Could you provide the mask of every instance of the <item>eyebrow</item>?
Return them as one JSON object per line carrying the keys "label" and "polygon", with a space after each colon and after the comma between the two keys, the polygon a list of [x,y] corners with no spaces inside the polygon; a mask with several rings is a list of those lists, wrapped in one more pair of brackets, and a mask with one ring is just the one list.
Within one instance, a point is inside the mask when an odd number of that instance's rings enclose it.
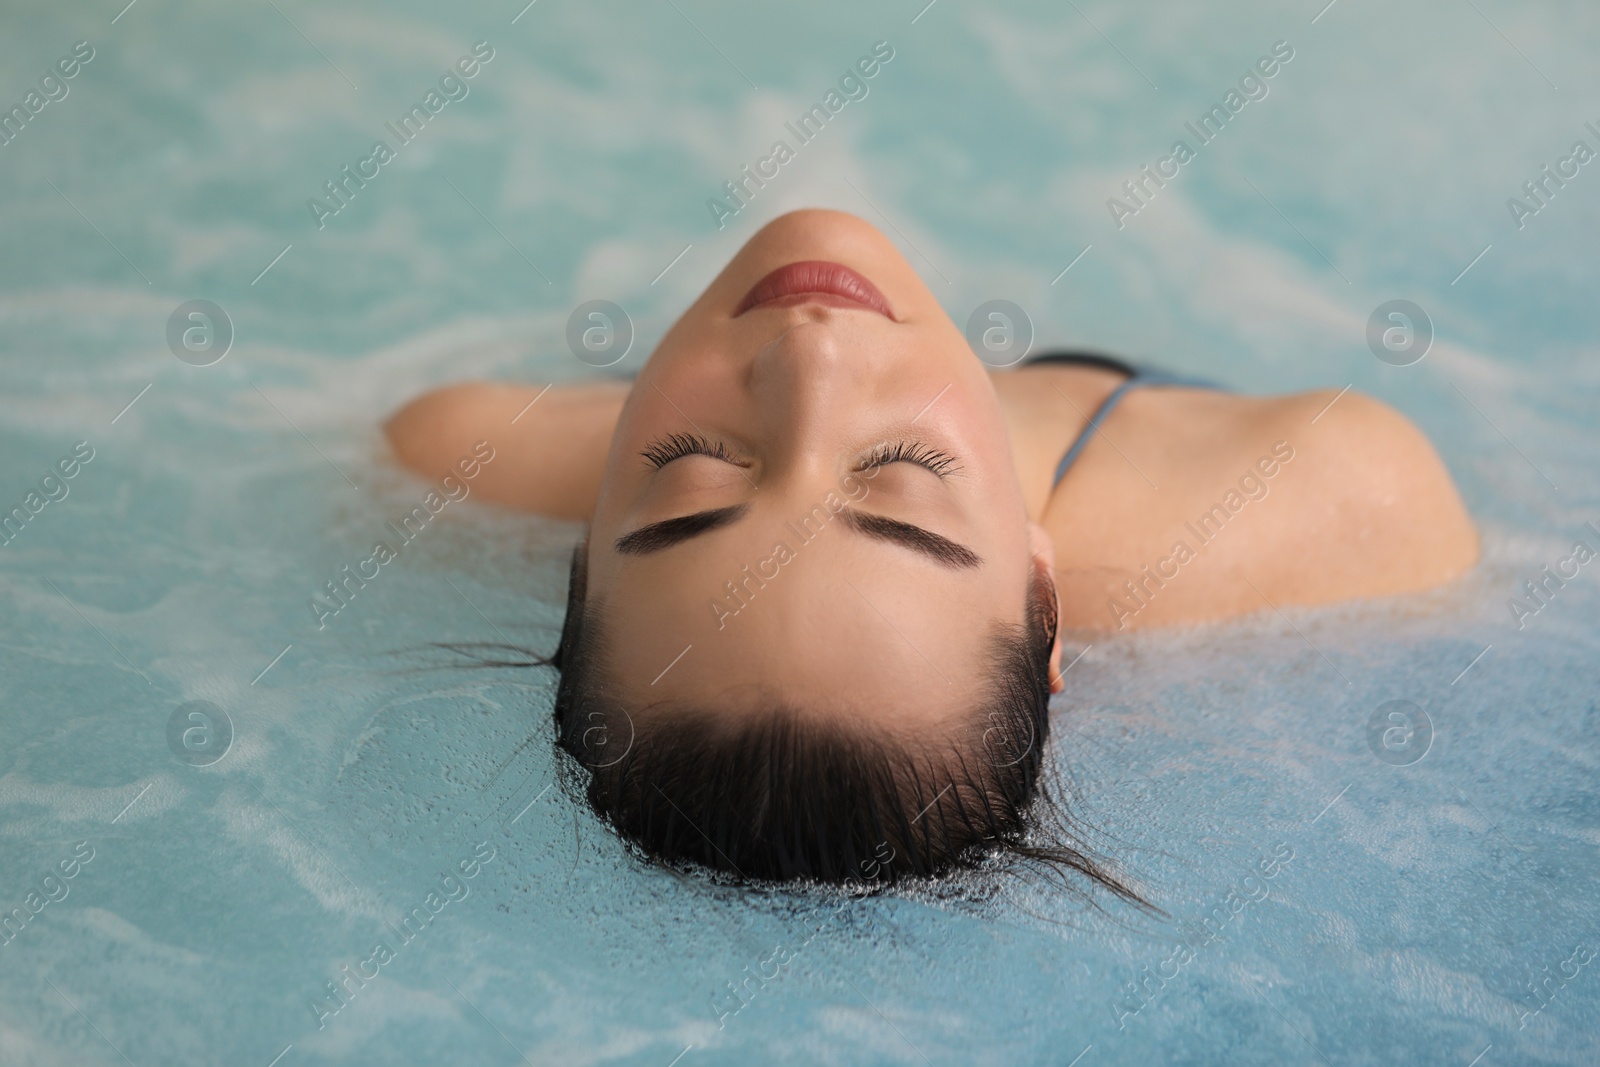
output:
{"label": "eyebrow", "polygon": [[919,552],[952,569],[976,568],[981,565],[982,559],[968,548],[936,533],[902,521],[845,508],[838,516],[848,527],[863,535],[903,546]]}
{"label": "eyebrow", "polygon": [[749,504],[739,505],[703,511],[646,525],[618,539],[615,544],[616,551],[623,554],[647,554],[663,550],[703,534],[736,522],[748,512]]}
{"label": "eyebrow", "polygon": [[[969,569],[981,566],[982,558],[965,546],[935,533],[909,523],[846,508],[837,515],[848,528],[862,535],[911,549],[950,569]],[[646,525],[618,539],[614,546],[619,553],[637,555],[658,552],[738,521],[749,511],[749,504],[709,510]]]}

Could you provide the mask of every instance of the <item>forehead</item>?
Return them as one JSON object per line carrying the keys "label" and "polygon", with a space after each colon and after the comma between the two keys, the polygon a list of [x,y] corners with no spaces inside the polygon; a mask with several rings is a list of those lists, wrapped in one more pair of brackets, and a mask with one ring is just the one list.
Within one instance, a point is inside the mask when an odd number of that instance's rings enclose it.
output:
{"label": "forehead", "polygon": [[604,602],[610,678],[630,706],[641,707],[660,701],[740,704],[756,693],[781,693],[786,703],[838,714],[875,714],[925,723],[973,706],[993,665],[991,638],[995,624],[1019,622],[1024,598],[1022,575],[1012,582],[995,573],[950,572],[892,546],[875,544],[831,528],[808,542],[755,528],[719,530],[650,557],[623,557],[597,547],[590,591]]}

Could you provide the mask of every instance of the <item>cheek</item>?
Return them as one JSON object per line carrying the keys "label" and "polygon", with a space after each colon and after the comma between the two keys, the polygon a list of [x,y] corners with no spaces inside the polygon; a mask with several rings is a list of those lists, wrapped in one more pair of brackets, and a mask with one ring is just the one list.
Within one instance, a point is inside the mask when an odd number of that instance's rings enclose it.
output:
{"label": "cheek", "polygon": [[1016,474],[1010,435],[1001,408],[984,381],[965,389],[958,384],[946,391],[918,420],[916,425],[930,424],[934,431],[928,443],[955,455],[960,468],[949,473],[947,480],[957,490],[1011,509],[1021,515],[1021,487]]}

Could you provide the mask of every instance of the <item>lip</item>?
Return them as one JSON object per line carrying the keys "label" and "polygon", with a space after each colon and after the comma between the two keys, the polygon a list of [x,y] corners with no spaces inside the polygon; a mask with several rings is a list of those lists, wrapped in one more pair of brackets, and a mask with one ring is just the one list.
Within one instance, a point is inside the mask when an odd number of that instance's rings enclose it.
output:
{"label": "lip", "polygon": [[849,309],[863,309],[875,312],[893,321],[897,321],[887,300],[875,285],[859,273],[841,264],[829,261],[812,260],[791,263],[774,270],[762,278],[747,292],[734,313],[735,318],[753,309],[792,306],[808,302]]}

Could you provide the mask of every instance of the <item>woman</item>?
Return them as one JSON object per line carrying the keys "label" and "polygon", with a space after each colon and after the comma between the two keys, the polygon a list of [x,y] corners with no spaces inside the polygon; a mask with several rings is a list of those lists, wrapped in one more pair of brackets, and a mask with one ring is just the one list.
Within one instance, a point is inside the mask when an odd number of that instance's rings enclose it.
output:
{"label": "woman", "polygon": [[500,457],[478,477],[475,493],[505,506],[589,523],[574,559],[555,710],[560,746],[588,769],[587,798],[599,814],[649,855],[757,879],[883,879],[939,873],[1000,851],[1078,870],[1125,897],[1134,893],[1085,849],[1039,797],[1049,694],[1062,691],[1059,629],[1135,629],[1419,590],[1445,583],[1474,564],[1478,538],[1447,473],[1427,441],[1401,416],[1369,398],[1330,391],[1250,398],[1090,356],[1061,355],[998,371],[985,366],[891,242],[859,218],[825,210],[785,214],[755,235],[667,334],[635,379],[550,389],[519,385],[461,383],[423,395],[394,416],[386,431],[404,465],[436,478],[485,437]]}

